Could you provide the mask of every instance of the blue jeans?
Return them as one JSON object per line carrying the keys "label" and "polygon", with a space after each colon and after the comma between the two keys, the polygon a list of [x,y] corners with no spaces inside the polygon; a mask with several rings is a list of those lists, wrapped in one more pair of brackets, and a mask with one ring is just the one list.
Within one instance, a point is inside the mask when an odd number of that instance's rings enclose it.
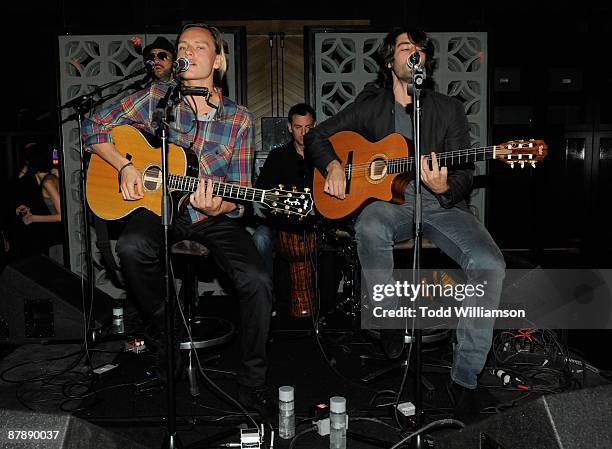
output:
{"label": "blue jeans", "polygon": [[273,279],[274,253],[275,245],[276,231],[265,225],[259,225],[255,230],[252,236],[255,245],[264,262],[264,268],[271,279]]}
{"label": "blue jeans", "polygon": [[[448,209],[441,207],[435,195],[423,188],[423,236],[431,241],[446,254],[459,264],[466,276],[468,282],[473,284],[486,283],[485,295],[480,298],[474,296],[464,302],[464,306],[483,306],[488,309],[496,309],[499,305],[505,271],[505,263],[501,252],[484,226],[468,211],[455,207]],[[406,189],[406,203],[398,205],[380,201],[369,204],[359,216],[355,226],[359,257],[367,284],[393,284],[393,245],[397,242],[413,238],[414,182]],[[494,321],[483,322],[483,318],[461,318],[457,325],[456,338],[451,375],[453,381],[467,388],[476,388],[478,375],[484,367],[491,345]]]}

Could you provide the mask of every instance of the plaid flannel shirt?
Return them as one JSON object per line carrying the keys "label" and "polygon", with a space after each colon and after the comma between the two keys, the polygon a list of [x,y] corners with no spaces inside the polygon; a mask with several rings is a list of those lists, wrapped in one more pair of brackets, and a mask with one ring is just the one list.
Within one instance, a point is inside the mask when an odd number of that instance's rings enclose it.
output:
{"label": "plaid flannel shirt", "polygon": [[[223,96],[219,92],[220,98],[218,109],[211,121],[199,121],[189,105],[183,100],[173,110],[174,121],[170,120],[170,127],[168,137],[169,142],[180,146],[189,151],[195,152],[199,161],[200,178],[238,184],[242,186],[251,186],[251,179],[255,148],[255,132],[250,112],[244,107]],[[140,130],[153,134],[152,121],[157,104],[165,96],[168,89],[174,82],[154,82],[148,88],[134,93],[120,100],[119,104],[114,104],[97,111],[93,116],[84,118],[82,132],[85,146],[112,141],[110,131],[115,127],[121,125],[130,125]],[[206,216],[189,206],[189,211],[193,222],[202,221]]]}

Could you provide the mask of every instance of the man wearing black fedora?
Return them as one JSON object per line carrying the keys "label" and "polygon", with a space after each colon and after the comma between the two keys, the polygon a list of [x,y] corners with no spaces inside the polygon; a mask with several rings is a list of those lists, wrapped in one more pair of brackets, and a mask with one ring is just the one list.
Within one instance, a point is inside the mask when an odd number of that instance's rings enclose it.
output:
{"label": "man wearing black fedora", "polygon": [[175,49],[172,43],[167,39],[163,37],[157,37],[153,42],[145,47],[143,51],[143,56],[145,64],[149,61],[153,61],[152,74],[155,79],[161,81],[169,81],[172,76],[172,64],[175,58]]}

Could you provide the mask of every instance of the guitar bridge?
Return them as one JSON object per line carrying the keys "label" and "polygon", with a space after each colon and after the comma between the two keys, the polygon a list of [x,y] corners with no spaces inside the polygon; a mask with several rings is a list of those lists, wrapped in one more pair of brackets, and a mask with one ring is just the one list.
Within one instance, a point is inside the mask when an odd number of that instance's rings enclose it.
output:
{"label": "guitar bridge", "polygon": [[348,154],[346,166],[345,171],[345,177],[346,181],[345,194],[349,194],[350,193],[350,189],[352,174],[352,169],[353,151],[349,151]]}

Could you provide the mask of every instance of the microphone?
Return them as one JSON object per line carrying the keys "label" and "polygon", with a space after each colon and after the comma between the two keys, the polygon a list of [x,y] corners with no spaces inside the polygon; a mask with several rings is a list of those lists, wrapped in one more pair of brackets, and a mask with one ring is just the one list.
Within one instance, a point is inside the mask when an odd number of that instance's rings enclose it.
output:
{"label": "microphone", "polygon": [[180,57],[173,62],[173,66],[174,70],[178,73],[180,73],[184,72],[188,70],[190,65],[190,61],[185,57]]}
{"label": "microphone", "polygon": [[421,61],[420,54],[417,50],[407,59],[407,64],[410,69],[417,69],[421,68],[420,65]]}

